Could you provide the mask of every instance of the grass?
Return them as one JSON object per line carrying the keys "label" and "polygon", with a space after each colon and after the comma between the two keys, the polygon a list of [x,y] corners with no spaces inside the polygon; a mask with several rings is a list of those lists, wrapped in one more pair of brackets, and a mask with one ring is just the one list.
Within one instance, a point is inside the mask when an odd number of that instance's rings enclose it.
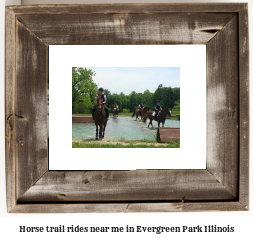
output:
{"label": "grass", "polygon": [[180,111],[174,111],[173,108],[171,114],[174,115],[180,115]]}
{"label": "grass", "polygon": [[144,143],[140,141],[133,143],[133,141],[126,141],[123,143],[119,142],[115,143],[105,142],[72,142],[72,148],[180,148],[180,143],[178,142],[159,143]]}
{"label": "grass", "polygon": [[138,143],[156,143],[156,140],[141,139],[139,140],[127,140],[123,142],[128,143],[133,143],[131,144]]}
{"label": "grass", "polygon": [[[125,113],[121,112],[117,115],[120,117],[131,117],[133,113]],[[72,116],[92,116],[92,114],[72,114]],[[180,111],[173,111],[173,109],[171,114],[174,115],[180,115]],[[113,116],[113,114],[111,113],[108,114],[111,116]],[[177,118],[174,119],[177,120]],[[135,115],[134,116],[135,118]]]}

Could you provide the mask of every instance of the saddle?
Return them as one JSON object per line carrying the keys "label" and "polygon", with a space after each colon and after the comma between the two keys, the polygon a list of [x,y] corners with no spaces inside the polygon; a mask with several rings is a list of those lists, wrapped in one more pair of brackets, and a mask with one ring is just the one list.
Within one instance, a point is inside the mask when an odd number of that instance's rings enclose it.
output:
{"label": "saddle", "polygon": [[[155,116],[155,112],[154,113],[153,111],[152,116]],[[159,111],[157,115],[158,117],[159,113]]]}

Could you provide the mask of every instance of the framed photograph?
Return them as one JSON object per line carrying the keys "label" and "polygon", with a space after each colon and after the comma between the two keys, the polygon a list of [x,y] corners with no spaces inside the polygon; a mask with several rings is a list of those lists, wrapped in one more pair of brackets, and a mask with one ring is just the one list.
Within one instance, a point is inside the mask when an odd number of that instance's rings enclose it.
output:
{"label": "framed photograph", "polygon": [[[198,4],[136,4],[16,6],[6,7],[6,107],[5,111],[6,129],[6,157],[7,211],[14,213],[34,213],[122,212],[248,211],[249,207],[249,55],[248,28],[248,5],[243,3],[204,3]],[[85,114],[81,120],[95,120],[100,108],[108,119],[105,131],[96,131],[95,123],[72,125],[73,117]],[[154,111],[156,135],[160,141],[153,142],[149,134],[154,132],[148,126],[151,119],[148,111]],[[169,142],[165,139],[172,138],[171,128],[180,128],[180,140]],[[149,123],[135,121],[129,114],[142,114],[141,100],[146,113],[141,116]],[[178,84],[173,85],[171,69],[179,69]],[[89,84],[80,88],[82,74],[87,75]],[[171,116],[180,121],[180,126],[170,126],[169,121]],[[121,141],[121,149],[107,148],[107,146]],[[164,123],[159,121],[164,109],[168,109]],[[117,108],[119,113],[126,113],[124,118],[116,115]],[[180,106],[180,113],[172,112]],[[151,93],[145,98],[145,89]],[[137,94],[136,98],[130,95],[133,91]],[[171,148],[171,143],[175,144],[179,148]],[[126,74],[131,79],[127,85]],[[180,97],[175,93],[180,87]],[[162,148],[152,148],[155,143]],[[109,132],[119,126],[115,133]],[[130,128],[120,134],[124,127]],[[163,81],[163,73],[168,80]],[[90,145],[96,142],[95,149]],[[149,80],[150,74],[156,76]]]}
{"label": "framed photograph", "polygon": [[[125,170],[148,169],[206,169],[206,45],[200,45],[81,45],[51,45],[49,49],[49,86],[50,90],[49,123],[50,133],[49,148],[49,170]],[[91,118],[96,116],[96,98],[99,93],[106,95],[106,106],[109,108],[103,138],[99,138],[99,133],[96,133],[96,124]],[[202,110],[198,111],[198,117],[202,119],[197,121],[195,116],[190,116],[192,112],[192,106],[195,102]],[[196,146],[198,140],[198,150],[194,152],[194,159],[190,160],[186,153]],[[155,105],[162,107],[155,121]],[[197,85],[198,91],[195,95],[190,89],[193,85]],[[118,106],[119,112],[115,116],[113,111]],[[168,156],[164,156],[165,148],[169,149]],[[114,148],[125,148],[120,152],[116,152]],[[88,164],[86,158],[94,158]],[[128,164],[121,162],[127,159]],[[75,160],[68,160],[71,156]],[[182,108],[182,117],[179,109]],[[104,121],[106,118],[106,113],[104,113]],[[160,120],[160,127],[157,126]],[[100,153],[100,156],[93,156]],[[102,87],[103,91],[98,90]]]}

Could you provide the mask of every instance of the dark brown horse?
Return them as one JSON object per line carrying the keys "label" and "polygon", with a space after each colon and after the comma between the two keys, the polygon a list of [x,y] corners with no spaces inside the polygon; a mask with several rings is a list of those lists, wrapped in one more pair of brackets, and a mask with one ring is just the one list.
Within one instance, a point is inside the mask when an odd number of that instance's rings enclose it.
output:
{"label": "dark brown horse", "polygon": [[[161,111],[160,112],[158,116],[157,115],[158,127],[160,127],[160,123],[162,123],[162,127],[164,127],[165,120],[167,115],[169,115],[171,118],[171,110],[170,108],[166,108]],[[149,124],[148,125],[149,128],[149,125],[152,125],[153,128],[152,121],[155,120],[155,116],[151,115],[155,112],[154,111],[152,112],[149,111],[143,118],[143,122],[146,122],[146,119],[149,118],[150,120]]]}
{"label": "dark brown horse", "polygon": [[136,121],[137,119],[142,120],[143,116],[145,116],[145,114],[149,111],[149,107],[145,107],[141,112],[141,119],[138,118],[139,114],[139,109],[137,109],[133,112],[132,117],[133,118],[136,113]]}
{"label": "dark brown horse", "polygon": [[118,108],[114,108],[112,111],[114,117],[117,116],[118,117],[119,112]]}
{"label": "dark brown horse", "polygon": [[96,127],[96,138],[98,141],[98,125],[99,127],[99,137],[100,139],[104,138],[104,134],[107,123],[106,113],[104,108],[103,105],[103,100],[99,94],[96,100],[97,104],[97,105],[96,109],[94,113],[94,119]]}

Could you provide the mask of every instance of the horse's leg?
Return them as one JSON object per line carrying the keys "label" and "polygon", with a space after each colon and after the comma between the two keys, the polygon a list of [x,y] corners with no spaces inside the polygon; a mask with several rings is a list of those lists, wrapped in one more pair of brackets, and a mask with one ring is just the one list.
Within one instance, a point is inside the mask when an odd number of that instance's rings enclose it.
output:
{"label": "horse's leg", "polygon": [[102,136],[102,125],[100,123],[99,133],[99,137],[101,140]]}
{"label": "horse's leg", "polygon": [[103,135],[104,125],[102,123],[101,132],[101,138],[105,137]]}
{"label": "horse's leg", "polygon": [[105,130],[105,123],[103,126],[103,131],[102,138],[104,138]]}
{"label": "horse's leg", "polygon": [[153,125],[152,124],[151,118],[149,118],[150,120],[148,126],[149,128],[149,125]]}
{"label": "horse's leg", "polygon": [[96,140],[98,140],[98,124],[96,124]]}
{"label": "horse's leg", "polygon": [[158,122],[158,127],[160,127],[160,122]]}

